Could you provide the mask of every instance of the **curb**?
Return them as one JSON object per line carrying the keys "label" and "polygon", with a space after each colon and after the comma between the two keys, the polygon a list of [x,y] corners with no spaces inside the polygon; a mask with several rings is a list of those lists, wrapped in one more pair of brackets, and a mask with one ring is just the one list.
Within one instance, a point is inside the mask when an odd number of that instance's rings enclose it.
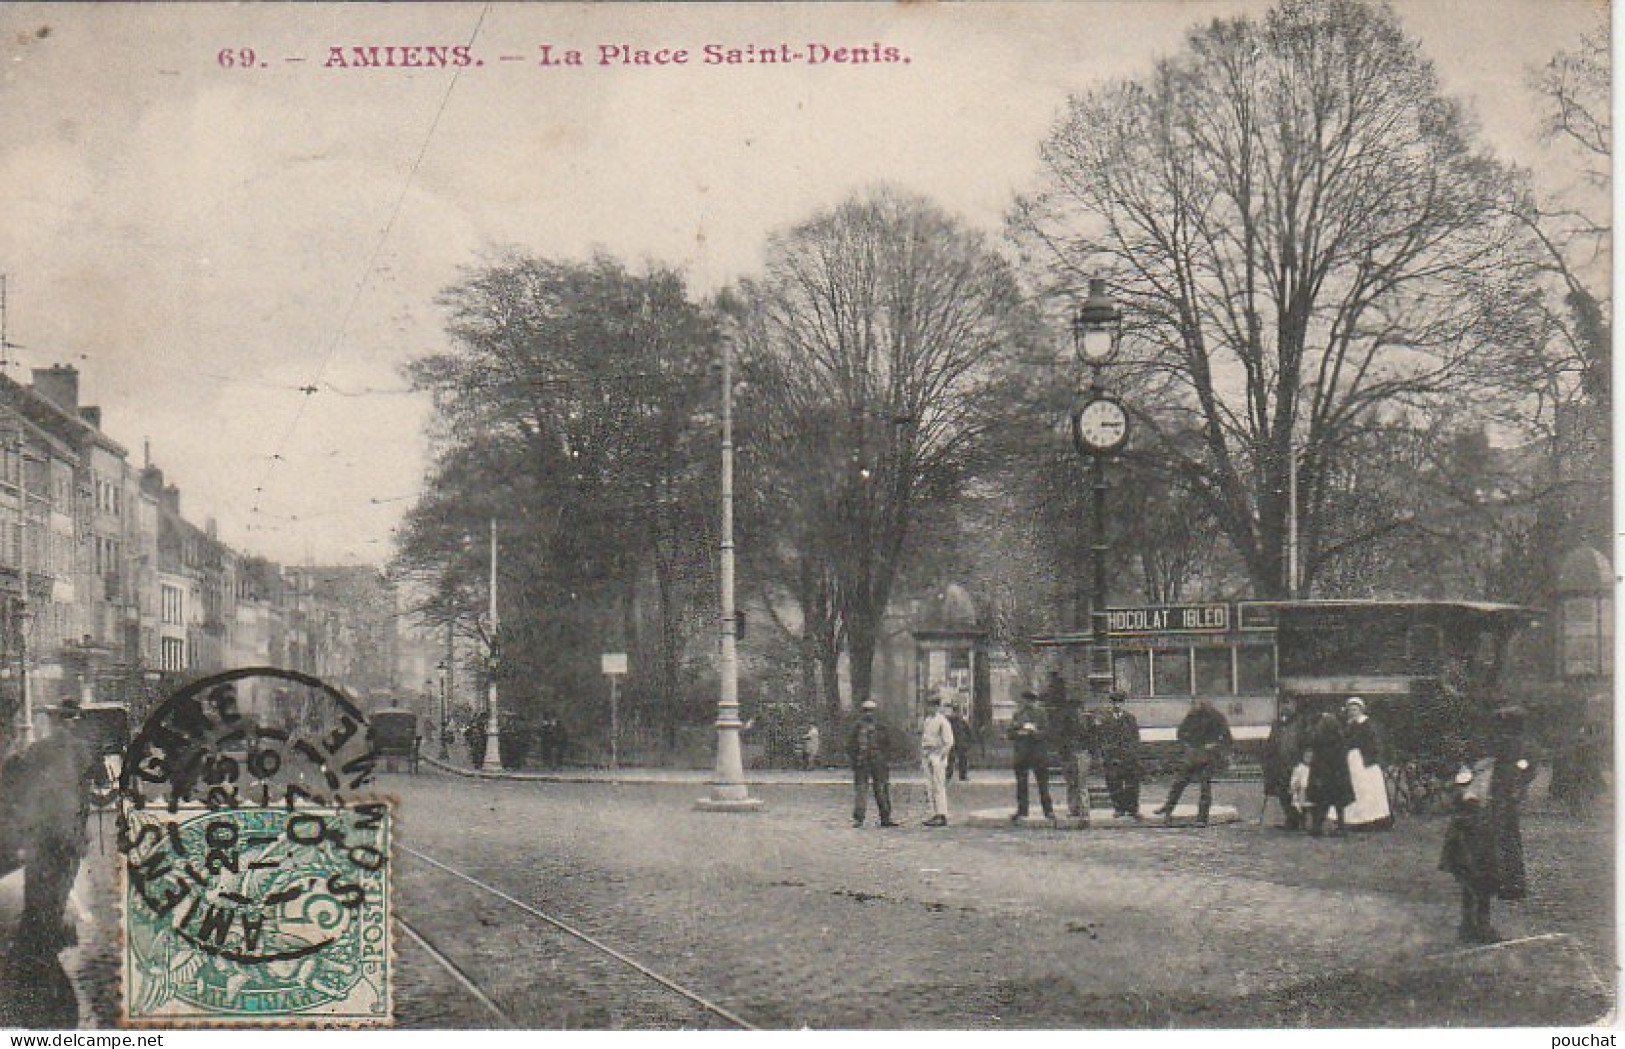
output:
{"label": "curb", "polygon": [[[597,783],[621,785],[686,785],[707,786],[715,782],[711,770],[658,770],[652,775],[646,769],[630,770],[635,774],[623,775],[601,769],[549,772],[484,771],[455,766],[421,754],[418,761],[439,771],[471,779],[558,783]],[[803,785],[851,786],[850,776],[801,779],[757,779],[746,774],[745,781],[747,786]]]}
{"label": "curb", "polygon": [[[714,783],[713,770],[670,770],[627,769],[621,775],[601,768],[546,772],[484,771],[454,765],[420,753],[419,762],[439,771],[469,779],[554,783],[598,783],[622,785],[683,785],[708,786]],[[842,769],[827,769],[817,773],[789,774],[800,778],[759,778],[746,771],[744,782],[748,787],[815,786],[852,788],[851,771]],[[923,786],[925,781],[918,772],[893,774],[891,781],[893,785]],[[1004,784],[1005,778],[984,778],[970,781],[971,786],[990,787]]]}

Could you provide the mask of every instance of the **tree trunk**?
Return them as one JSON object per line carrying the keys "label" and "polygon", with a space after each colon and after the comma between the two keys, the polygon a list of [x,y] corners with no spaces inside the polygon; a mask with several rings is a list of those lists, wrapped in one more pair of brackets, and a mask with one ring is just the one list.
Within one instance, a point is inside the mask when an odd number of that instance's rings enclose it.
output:
{"label": "tree trunk", "polygon": [[678,674],[678,655],[682,641],[672,596],[673,586],[671,566],[657,549],[654,557],[660,621],[660,674],[659,679],[661,720],[664,743],[668,750],[676,749],[680,714],[680,700]]}
{"label": "tree trunk", "polygon": [[873,663],[876,640],[875,618],[871,611],[865,610],[850,618],[847,632],[851,699],[854,707],[871,698]]}
{"label": "tree trunk", "polygon": [[839,647],[821,642],[819,659],[824,697],[824,708],[832,718],[839,717],[842,711],[839,683]]}

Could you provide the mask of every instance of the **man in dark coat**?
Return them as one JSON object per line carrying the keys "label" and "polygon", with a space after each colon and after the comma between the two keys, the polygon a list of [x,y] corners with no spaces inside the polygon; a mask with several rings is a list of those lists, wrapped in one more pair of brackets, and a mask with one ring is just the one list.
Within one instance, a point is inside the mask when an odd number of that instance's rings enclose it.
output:
{"label": "man in dark coat", "polygon": [[21,849],[25,871],[23,909],[11,947],[11,958],[23,964],[47,963],[73,939],[64,921],[65,906],[87,844],[86,821],[100,755],[89,742],[76,704],[70,701],[46,711],[54,716],[53,733],[8,760],[0,774],[0,803],[6,805],[0,835],[0,875],[14,868]]}
{"label": "man in dark coat", "polygon": [[1121,690],[1113,690],[1108,709],[1099,716],[1095,737],[1108,792],[1112,800],[1114,816],[1141,819],[1139,798],[1141,778],[1139,726],[1136,717],[1126,709],[1126,696]]}
{"label": "man in dark coat", "polygon": [[1310,770],[1307,798],[1310,809],[1310,835],[1322,837],[1328,810],[1336,809],[1338,824],[1333,834],[1339,836],[1344,833],[1345,808],[1355,800],[1347,759],[1347,747],[1341,719],[1333,712],[1325,711],[1313,722],[1308,732],[1306,743],[1310,754]]}
{"label": "man in dark coat", "polygon": [[848,732],[847,749],[854,777],[853,827],[862,827],[866,817],[867,793],[872,787],[882,827],[895,827],[900,825],[892,820],[891,800],[889,795],[888,730],[877,718],[877,704],[871,699],[861,704],[860,714]]}
{"label": "man in dark coat", "polygon": [[968,773],[971,745],[977,741],[976,734],[969,720],[956,709],[950,716],[950,723],[955,741],[949,759],[949,772],[950,778],[957,768],[959,781],[968,781]]}
{"label": "man in dark coat", "polygon": [[1164,818],[1164,824],[1171,825],[1175,808],[1184,789],[1193,781],[1199,784],[1199,802],[1196,826],[1208,825],[1212,799],[1212,776],[1226,766],[1233,739],[1227,718],[1209,701],[1197,697],[1177,730],[1176,738],[1183,745],[1185,753],[1180,771],[1163,806],[1154,811]]}
{"label": "man in dark coat", "polygon": [[1528,894],[1520,825],[1520,807],[1534,773],[1524,749],[1523,735],[1526,713],[1520,707],[1505,707],[1495,712],[1488,755],[1463,768],[1456,777],[1457,792],[1439,866],[1457,879],[1461,892],[1460,939],[1470,943],[1493,943],[1501,938],[1489,921],[1492,899],[1520,900]]}
{"label": "man in dark coat", "polygon": [[[1302,815],[1292,802],[1291,785],[1292,771],[1301,760],[1304,749],[1302,726],[1298,718],[1294,701],[1283,697],[1269,732],[1261,757],[1264,799],[1274,798],[1282,809],[1284,819],[1283,826],[1289,830],[1300,830],[1302,826]],[[1258,820],[1263,821],[1263,809]]]}
{"label": "man in dark coat", "polygon": [[1054,821],[1055,815],[1048,779],[1048,720],[1035,692],[1023,691],[1021,702],[1009,726],[1008,737],[1013,745],[1013,767],[1016,779],[1017,812],[1010,818],[1013,823],[1027,816],[1029,808],[1028,776],[1030,772],[1037,783],[1040,801],[1045,818]]}

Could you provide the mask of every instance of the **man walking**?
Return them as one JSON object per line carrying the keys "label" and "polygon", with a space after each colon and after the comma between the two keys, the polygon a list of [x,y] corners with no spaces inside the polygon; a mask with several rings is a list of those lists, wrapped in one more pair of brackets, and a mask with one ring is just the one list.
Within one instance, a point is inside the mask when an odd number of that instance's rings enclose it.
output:
{"label": "man walking", "polygon": [[1165,825],[1171,825],[1175,808],[1184,789],[1193,781],[1199,783],[1200,791],[1196,826],[1208,825],[1212,798],[1212,776],[1225,766],[1233,739],[1227,718],[1207,699],[1194,699],[1190,709],[1178,728],[1176,736],[1185,749],[1185,757],[1179,773],[1163,806],[1155,811],[1163,817]]}
{"label": "man walking", "polygon": [[1013,764],[1016,780],[1017,810],[1010,820],[1014,824],[1029,814],[1028,773],[1032,774],[1037,783],[1041,806],[1045,817],[1053,822],[1055,814],[1049,787],[1047,763],[1047,718],[1036,694],[1029,690],[1022,693],[1021,703],[1010,725],[1008,735],[1013,744]]}
{"label": "man walking", "polygon": [[933,814],[923,822],[925,826],[938,827],[947,825],[948,807],[946,787],[949,757],[956,739],[949,716],[953,708],[949,700],[943,698],[935,711],[928,715],[922,728],[921,746],[922,761]]}
{"label": "man walking", "polygon": [[872,787],[882,827],[899,826],[893,821],[889,789],[889,768],[887,764],[887,730],[876,718],[877,705],[872,699],[862,702],[860,714],[848,735],[848,753],[854,776],[853,827],[861,827],[865,821],[868,790]]}
{"label": "man walking", "polygon": [[1115,818],[1141,819],[1139,798],[1141,778],[1139,726],[1136,717],[1126,709],[1126,694],[1115,689],[1110,695],[1110,706],[1100,717],[1097,738],[1107,789],[1112,801]]}

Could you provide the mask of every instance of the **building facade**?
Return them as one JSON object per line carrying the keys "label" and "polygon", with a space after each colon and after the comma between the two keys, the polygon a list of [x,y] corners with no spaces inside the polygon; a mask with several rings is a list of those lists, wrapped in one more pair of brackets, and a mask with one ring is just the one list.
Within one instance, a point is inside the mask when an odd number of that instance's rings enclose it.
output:
{"label": "building facade", "polygon": [[81,702],[126,703],[138,719],[178,684],[224,669],[269,665],[312,673],[368,702],[423,689],[423,660],[402,659],[397,594],[373,566],[285,567],[223,544],[212,520],[200,527],[182,514],[181,493],[149,459],[132,464],[127,448],[103,431],[100,409],[79,404],[79,373],[72,365],[35,369],[26,386],[0,374],[0,752],[24,739],[31,711],[37,726],[41,709],[71,696]]}

